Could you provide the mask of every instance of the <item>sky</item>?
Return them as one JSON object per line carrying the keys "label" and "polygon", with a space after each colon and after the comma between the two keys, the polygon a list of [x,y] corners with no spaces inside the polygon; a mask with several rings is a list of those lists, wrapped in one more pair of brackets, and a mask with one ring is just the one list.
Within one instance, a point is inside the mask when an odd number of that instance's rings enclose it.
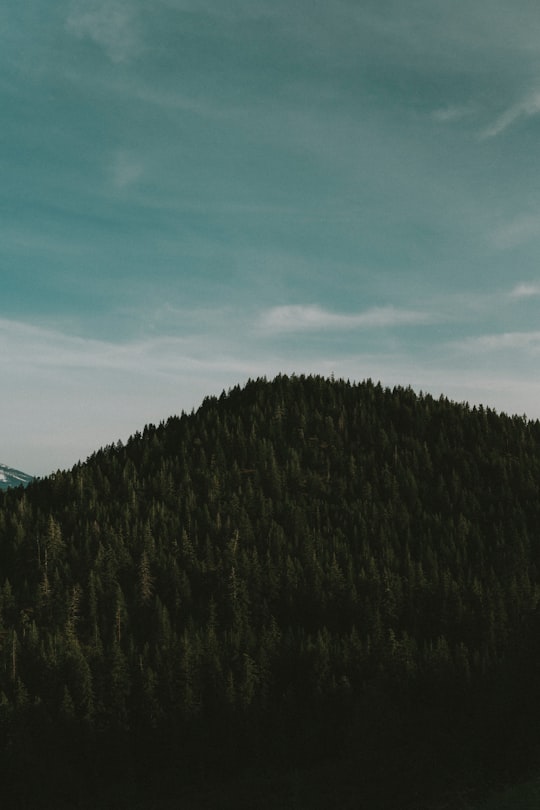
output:
{"label": "sky", "polygon": [[540,7],[536,0],[158,0],[7,0],[0,9],[0,462],[39,476],[70,467],[102,446],[127,438],[145,425],[197,407],[203,398],[255,377],[287,373],[318,373],[360,381],[366,378],[540,419]]}

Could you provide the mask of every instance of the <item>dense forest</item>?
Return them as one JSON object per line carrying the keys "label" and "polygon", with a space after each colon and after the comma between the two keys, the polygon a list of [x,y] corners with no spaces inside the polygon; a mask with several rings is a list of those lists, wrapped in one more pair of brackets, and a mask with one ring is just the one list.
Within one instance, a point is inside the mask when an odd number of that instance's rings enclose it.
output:
{"label": "dense forest", "polygon": [[439,808],[459,805],[540,766],[540,423],[406,390],[318,377],[280,376],[272,381],[259,379],[205,400],[196,412],[180,415],[99,451],[72,469],[0,494],[0,775],[2,795],[12,808],[67,807],[198,808]]}

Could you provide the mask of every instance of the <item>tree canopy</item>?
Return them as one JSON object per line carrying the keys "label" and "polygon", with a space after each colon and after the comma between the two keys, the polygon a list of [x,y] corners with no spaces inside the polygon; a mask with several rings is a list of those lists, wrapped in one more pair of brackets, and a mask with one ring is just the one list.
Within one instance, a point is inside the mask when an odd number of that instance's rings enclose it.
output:
{"label": "tree canopy", "polygon": [[272,381],[257,379],[205,400],[195,413],[178,415],[98,452],[74,468],[0,494],[0,747],[15,806],[37,806],[44,787],[71,806],[78,784],[148,782],[155,803],[190,785],[232,778],[250,768],[319,769],[336,788],[332,798],[309,799],[312,807],[358,806],[358,796],[371,797],[370,807],[421,806],[454,784],[477,785],[534,765],[540,710],[537,687],[540,530],[540,423],[376,383],[281,375]]}

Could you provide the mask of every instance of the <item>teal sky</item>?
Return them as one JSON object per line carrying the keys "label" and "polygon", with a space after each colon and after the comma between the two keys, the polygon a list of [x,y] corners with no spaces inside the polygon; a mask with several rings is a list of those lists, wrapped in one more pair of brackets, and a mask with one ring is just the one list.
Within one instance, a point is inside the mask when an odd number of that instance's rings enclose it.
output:
{"label": "teal sky", "polygon": [[70,466],[100,447],[184,409],[251,376],[313,372],[405,386],[540,418],[540,7],[535,0],[331,0],[69,0],[8,2],[0,10],[0,179],[0,461],[39,476]]}

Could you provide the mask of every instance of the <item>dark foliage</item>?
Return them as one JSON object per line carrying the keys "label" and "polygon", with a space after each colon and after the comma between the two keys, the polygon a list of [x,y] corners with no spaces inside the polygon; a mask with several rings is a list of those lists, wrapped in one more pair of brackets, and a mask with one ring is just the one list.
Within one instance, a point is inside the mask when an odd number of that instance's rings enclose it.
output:
{"label": "dark foliage", "polygon": [[123,807],[168,807],[172,796],[195,808],[244,806],[273,807],[430,807],[461,790],[478,790],[535,766],[540,715],[539,692],[540,424],[397,389],[310,377],[278,377],[273,381],[257,380],[205,401],[197,412],[146,428],[127,442],[105,448],[72,469],[0,495],[0,777],[12,807]]}

